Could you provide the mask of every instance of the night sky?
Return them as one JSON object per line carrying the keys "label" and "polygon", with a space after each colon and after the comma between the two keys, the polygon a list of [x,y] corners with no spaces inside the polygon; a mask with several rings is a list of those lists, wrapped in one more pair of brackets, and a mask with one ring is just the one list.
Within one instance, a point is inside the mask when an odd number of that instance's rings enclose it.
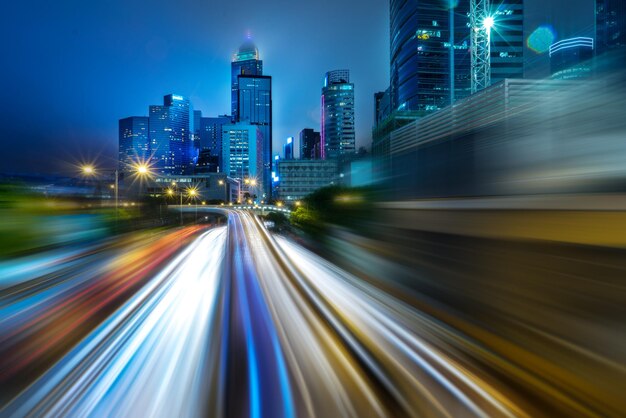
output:
{"label": "night sky", "polygon": [[[373,93],[388,87],[389,69],[388,0],[266,0],[196,1],[192,0],[162,1],[113,0],[101,1],[68,0],[60,2],[46,1],[11,2],[4,6],[0,24],[2,61],[0,73],[2,79],[0,129],[3,151],[0,155],[0,172],[67,172],[73,163],[98,159],[100,165],[113,167],[117,152],[117,120],[122,117],[147,114],[148,104],[161,104],[163,94],[174,93],[188,96],[205,117],[230,112],[230,61],[232,55],[250,32],[264,62],[264,73],[273,76],[274,132],[274,150],[278,151],[288,136],[296,136],[303,127],[320,128],[320,91],[325,71],[348,67],[356,90],[357,146],[370,146],[373,118]],[[526,29],[528,33],[541,24],[552,23],[560,38],[593,33],[593,0],[526,0]],[[545,75],[547,57],[529,52],[527,56],[534,76]]]}

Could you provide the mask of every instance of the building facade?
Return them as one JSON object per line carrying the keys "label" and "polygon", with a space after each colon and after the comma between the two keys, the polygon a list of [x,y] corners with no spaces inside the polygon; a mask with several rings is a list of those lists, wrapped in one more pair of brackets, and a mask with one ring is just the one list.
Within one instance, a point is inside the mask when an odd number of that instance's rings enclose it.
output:
{"label": "building facade", "polygon": [[131,167],[137,163],[149,161],[150,153],[149,126],[149,118],[144,116],[135,116],[119,120],[119,168],[120,172],[125,173],[131,171]]}
{"label": "building facade", "polygon": [[154,105],[149,107],[150,146],[152,157],[151,163],[155,171],[162,174],[188,174],[193,168],[194,151],[193,146],[193,137],[191,133],[190,104],[189,100],[179,95],[171,94],[164,97],[164,105]]}
{"label": "building facade", "polygon": [[491,30],[491,49],[490,54],[491,76],[491,83],[493,84],[505,79],[524,78],[524,0],[504,0],[503,2],[492,2],[491,14],[494,20],[494,26]]}
{"label": "building facade", "polygon": [[271,164],[272,142],[272,80],[270,76],[243,75],[238,75],[238,103],[237,122],[249,124],[257,126],[262,136],[262,170],[258,175],[258,180],[263,184],[265,192],[269,194],[271,190]]}
{"label": "building facade", "polygon": [[306,128],[301,131],[299,135],[300,145],[300,159],[308,160],[311,159],[321,159],[321,151],[320,147],[321,143],[321,134],[313,129],[309,128]]}
{"label": "building facade", "polygon": [[231,113],[233,122],[241,121],[238,116],[239,108],[238,104],[239,76],[244,75],[261,76],[263,73],[263,62],[259,57],[259,53],[254,43],[249,39],[243,43],[239,49],[233,56],[231,64]]}
{"label": "building facade", "polygon": [[[222,138],[223,126],[231,123],[231,117],[227,115],[222,115],[215,117],[202,117],[200,114],[195,125],[196,133],[196,147],[200,152],[209,151],[210,155],[218,158],[218,165],[221,166],[222,156]],[[199,111],[197,111],[193,113],[199,113]]]}
{"label": "building facade", "polygon": [[293,137],[289,137],[286,142],[283,148],[284,154],[284,159],[294,159],[294,142]]}
{"label": "building facade", "polygon": [[322,124],[321,140],[322,158],[327,159],[341,158],[355,153],[355,139],[354,84],[350,82],[348,69],[327,72],[321,98],[322,117],[321,126]]}
{"label": "building facade", "polygon": [[591,77],[593,72],[594,42],[593,38],[583,37],[578,37],[559,41],[550,46],[549,50],[551,73],[553,79],[565,80],[576,79],[586,79]]}
{"label": "building facade", "polygon": [[619,48],[626,47],[626,2],[623,0],[596,0],[596,53],[600,55],[606,52]]}
{"label": "building facade", "polygon": [[263,184],[260,180],[263,172],[263,154],[262,150],[263,142],[263,136],[258,126],[241,122],[228,125],[224,125],[222,139],[223,171],[230,177],[238,180],[242,185],[242,192],[251,191],[253,189],[255,195],[262,195],[264,192]]}
{"label": "building facade", "polygon": [[338,162],[335,160],[280,160],[277,165],[278,174],[280,181],[278,188],[279,198],[286,201],[297,201],[302,199],[311,193],[319,189],[330,185],[337,184],[339,173]]}
{"label": "building facade", "polygon": [[469,1],[455,2],[448,2],[436,0],[390,0],[390,94],[391,112],[412,111],[431,112],[451,104],[455,100],[469,95],[471,86],[469,24]]}

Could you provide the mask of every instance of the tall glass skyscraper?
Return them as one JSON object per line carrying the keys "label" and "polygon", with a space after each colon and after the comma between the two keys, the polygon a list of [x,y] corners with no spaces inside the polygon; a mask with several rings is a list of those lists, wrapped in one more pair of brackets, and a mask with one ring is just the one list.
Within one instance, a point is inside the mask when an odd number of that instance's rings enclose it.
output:
{"label": "tall glass skyscraper", "polygon": [[232,121],[236,122],[240,120],[238,117],[238,97],[239,81],[238,76],[243,75],[261,76],[263,73],[263,62],[259,57],[259,53],[254,43],[249,39],[241,45],[238,51],[233,56],[231,66],[231,109]]}
{"label": "tall glass skyscraper", "polygon": [[435,111],[450,104],[455,100],[469,95],[471,84],[469,24],[469,1],[441,0],[390,0],[390,73],[391,77],[390,86],[391,111],[417,111],[428,112]]}
{"label": "tall glass skyscraper", "polygon": [[326,73],[325,81],[321,97],[322,118],[321,125],[321,139],[322,159],[337,159],[355,152],[354,84],[350,82],[348,70],[337,70]]}
{"label": "tall glass skyscraper", "polygon": [[491,13],[494,19],[494,26],[491,31],[491,51],[490,55],[491,67],[491,85],[506,78],[523,78],[524,74],[524,35],[523,31],[524,19],[524,0],[505,0],[492,2]]}
{"label": "tall glass skyscraper", "polygon": [[134,164],[148,161],[150,154],[149,129],[149,118],[144,116],[134,116],[125,118],[119,120],[119,168],[120,172],[129,172]]}
{"label": "tall glass skyscraper", "polygon": [[263,186],[263,190],[268,196],[271,192],[271,164],[272,142],[272,79],[270,76],[252,75],[239,75],[238,80],[237,101],[238,105],[237,118],[237,122],[242,122],[258,126],[263,138],[262,141],[262,161],[263,169],[259,179]]}
{"label": "tall glass skyscraper", "polygon": [[262,144],[263,138],[259,126],[240,122],[223,126],[222,146],[223,164],[223,171],[229,176],[239,180],[244,191],[254,191],[254,194],[258,194],[260,187],[259,179],[262,173],[263,168],[262,153]]}
{"label": "tall glass skyscraper", "polygon": [[171,174],[176,175],[189,173],[192,168],[193,147],[192,136],[190,130],[190,105],[189,100],[179,95],[171,94],[164,97],[164,106],[155,105],[149,106],[150,145],[152,156],[152,164],[155,171],[162,174]]}
{"label": "tall glass skyscraper", "polygon": [[600,55],[607,51],[622,47],[626,47],[626,2],[623,0],[596,0],[596,54]]}

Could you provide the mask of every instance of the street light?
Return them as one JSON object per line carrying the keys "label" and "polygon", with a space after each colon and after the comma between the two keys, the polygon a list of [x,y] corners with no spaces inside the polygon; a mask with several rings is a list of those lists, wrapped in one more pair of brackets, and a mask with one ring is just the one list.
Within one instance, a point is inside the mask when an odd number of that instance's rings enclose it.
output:
{"label": "street light", "polygon": [[494,26],[495,22],[493,17],[491,16],[487,16],[483,21],[483,26],[488,32]]}

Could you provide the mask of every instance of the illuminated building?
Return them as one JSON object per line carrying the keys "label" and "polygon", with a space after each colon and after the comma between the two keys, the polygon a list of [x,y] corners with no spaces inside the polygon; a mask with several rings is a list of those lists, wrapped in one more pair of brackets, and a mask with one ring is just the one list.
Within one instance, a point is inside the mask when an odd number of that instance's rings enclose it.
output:
{"label": "illuminated building", "polygon": [[459,2],[456,7],[450,7],[450,2],[431,0],[390,0],[390,52],[390,91],[391,111],[410,111],[431,112],[446,106],[456,99],[467,96],[470,92],[469,15],[469,1]]}
{"label": "illuminated building", "polygon": [[325,81],[321,96],[322,118],[321,146],[323,159],[334,159],[355,153],[355,129],[354,106],[354,84],[349,82],[349,70],[337,70],[326,73]]}
{"label": "illuminated building", "polygon": [[505,0],[501,2],[497,1],[492,2],[491,13],[494,22],[491,31],[491,50],[490,54],[491,64],[491,85],[506,78],[509,79],[524,78],[524,0]]}
{"label": "illuminated building", "polygon": [[238,75],[238,103],[237,122],[250,124],[257,126],[262,136],[262,144],[261,148],[262,156],[262,171],[258,173],[258,181],[264,185],[264,189],[270,194],[271,186],[271,163],[272,141],[272,79],[270,76]]}
{"label": "illuminated building", "polygon": [[[221,166],[222,152],[222,138],[223,126],[231,123],[231,116],[223,115],[215,117],[202,117],[200,111],[195,111],[193,115],[198,115],[195,124],[196,147],[200,152],[209,150],[211,156],[218,158],[218,165]],[[205,151],[204,155],[206,162],[207,154]]]}
{"label": "illuminated building", "polygon": [[[263,141],[263,136],[259,126],[246,123],[241,122],[223,126],[222,143],[223,166],[222,171],[231,177],[240,180],[243,189],[249,189],[254,188],[256,192],[263,192],[263,185],[261,181],[263,169],[262,151]],[[254,184],[249,183],[253,178]]]}
{"label": "illuminated building", "polygon": [[249,39],[242,44],[237,52],[233,56],[231,64],[231,112],[233,122],[240,121],[239,116],[238,98],[239,81],[238,76],[245,75],[259,76],[263,74],[263,61],[259,59],[259,53],[254,43]]}
{"label": "illuminated building", "polygon": [[283,148],[284,152],[284,158],[287,160],[294,159],[294,146],[293,137],[289,137],[286,143]]}
{"label": "illuminated building", "polygon": [[314,129],[306,128],[301,131],[299,135],[300,143],[300,159],[321,159],[321,151],[320,147],[321,141],[321,137],[320,132],[316,132]]}
{"label": "illuminated building", "polygon": [[164,97],[164,105],[153,105],[149,107],[150,147],[152,155],[151,163],[155,172],[166,174],[187,174],[192,168],[193,147],[192,136],[190,132],[190,105],[189,100],[179,95],[170,94]]}
{"label": "illuminated building", "polygon": [[148,161],[150,154],[149,129],[149,118],[144,116],[133,116],[119,120],[119,168],[120,172],[125,172],[138,162],[143,161]]}
{"label": "illuminated building", "polygon": [[550,46],[549,53],[552,78],[562,80],[590,78],[592,74],[592,59],[594,55],[594,39],[585,37],[578,37],[559,41]]}
{"label": "illuminated building", "polygon": [[626,47],[626,2],[623,0],[596,0],[596,43],[597,55],[600,55],[610,50],[622,47]]}

